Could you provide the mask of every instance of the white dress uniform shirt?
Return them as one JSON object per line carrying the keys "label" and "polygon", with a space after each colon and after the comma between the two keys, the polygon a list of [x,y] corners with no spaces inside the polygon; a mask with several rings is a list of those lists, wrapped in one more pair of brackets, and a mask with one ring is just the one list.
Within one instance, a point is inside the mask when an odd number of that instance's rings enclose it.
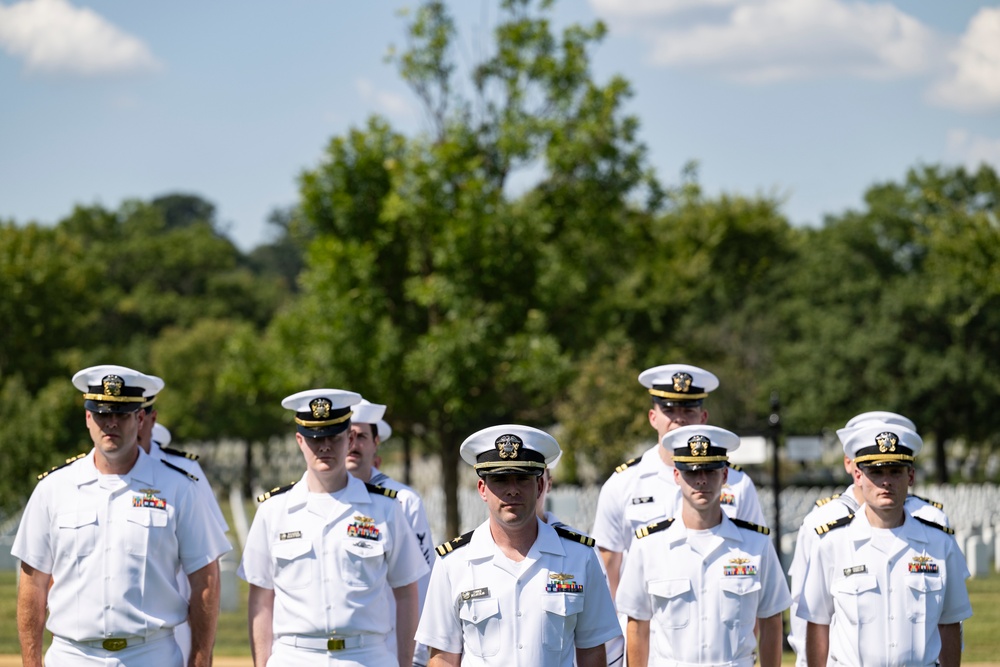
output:
{"label": "white dress uniform shirt", "polygon": [[619,611],[637,620],[650,621],[649,665],[731,665],[735,667],[753,666],[756,643],[753,632],[756,619],[770,617],[789,608],[790,597],[781,567],[769,537],[755,531],[738,527],[725,516],[719,526],[703,531],[689,531],[678,515],[668,528],[636,540],[631,549],[618,589],[616,602]]}
{"label": "white dress uniform shirt", "polygon": [[539,521],[537,537],[523,562],[512,562],[493,542],[488,519],[474,531],[468,543],[443,556],[433,570],[427,598],[416,636],[418,642],[446,652],[463,654],[462,665],[467,666],[573,667],[576,648],[590,648],[598,646],[619,635],[620,630],[605,578],[593,548],[560,537],[552,527]]}
{"label": "white dress uniform shirt", "polygon": [[172,628],[188,619],[188,597],[178,589],[177,568],[188,575],[208,565],[232,549],[219,525],[202,508],[195,485],[187,476],[150,457],[141,448],[135,466],[125,475],[101,475],[95,466],[93,452],[41,480],[28,501],[11,553],[32,568],[52,575],[53,584],[48,596],[49,615],[46,626],[55,636],[79,642],[126,637],[147,637],[159,630]]}
{"label": "white dress uniform shirt", "polygon": [[[792,604],[790,610],[790,629],[788,640],[796,655],[796,667],[806,667],[805,639],[807,622],[797,615],[798,601],[801,595],[803,582],[809,563],[820,540],[820,536],[816,531],[817,527],[836,521],[858,511],[858,504],[853,494],[854,484],[847,487],[838,497],[814,508],[806,515],[798,532],[793,560],[788,571],[792,596]],[[933,522],[950,528],[950,523],[946,514],[926,500],[911,495],[906,498],[905,508],[910,514]]]}
{"label": "white dress uniform shirt", "polygon": [[[644,453],[639,462],[611,476],[602,487],[599,497],[592,535],[600,548],[626,554],[635,538],[635,531],[644,526],[673,517],[681,504],[680,491],[673,478],[673,466],[666,465],[660,457],[660,445],[656,445]],[[727,484],[722,489],[722,507],[727,516],[744,520],[759,525],[766,525],[755,486],[749,476],[730,467]]]}
{"label": "white dress uniform shirt", "polygon": [[872,528],[862,505],[849,525],[831,530],[822,537],[810,560],[803,583],[796,613],[805,620],[830,626],[829,664],[862,665],[934,665],[942,648],[937,625],[956,623],[968,618],[972,612],[965,584],[969,575],[964,558],[953,537],[936,528],[924,525],[907,514],[901,528],[880,530]]}
{"label": "white dress uniform shirt", "polygon": [[288,491],[272,497],[260,505],[251,526],[238,575],[252,585],[274,590],[273,633],[276,642],[283,636],[311,637],[385,635],[393,629],[394,617],[390,615],[386,587],[398,588],[415,582],[427,572],[427,566],[396,499],[369,493],[363,481],[348,475],[348,484],[336,494],[309,493],[305,475]]}

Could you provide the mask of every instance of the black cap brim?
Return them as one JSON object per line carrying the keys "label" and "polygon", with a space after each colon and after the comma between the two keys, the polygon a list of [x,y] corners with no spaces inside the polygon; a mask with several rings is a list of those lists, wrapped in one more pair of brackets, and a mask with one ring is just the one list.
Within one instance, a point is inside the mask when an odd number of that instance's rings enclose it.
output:
{"label": "black cap brim", "polygon": [[142,406],[142,402],[100,402],[87,399],[84,403],[85,409],[93,413],[100,414],[126,414],[140,410]]}

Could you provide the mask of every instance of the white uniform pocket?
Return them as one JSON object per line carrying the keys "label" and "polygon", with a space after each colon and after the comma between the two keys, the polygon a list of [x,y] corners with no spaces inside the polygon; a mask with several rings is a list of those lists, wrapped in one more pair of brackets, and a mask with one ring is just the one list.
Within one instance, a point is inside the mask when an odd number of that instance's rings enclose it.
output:
{"label": "white uniform pocket", "polygon": [[346,585],[354,587],[371,587],[376,585],[385,578],[386,565],[384,544],[380,541],[368,540],[361,538],[349,538],[341,544],[342,554],[341,567],[343,580]]}
{"label": "white uniform pocket", "polygon": [[662,627],[674,629],[686,627],[689,623],[691,610],[694,602],[694,598],[690,579],[667,579],[665,580],[654,580],[647,583],[647,591],[653,598],[653,608],[654,618]]}
{"label": "white uniform pocket", "polygon": [[130,508],[126,514],[126,549],[129,554],[142,557],[146,556],[150,552],[151,546],[154,548],[161,543],[159,532],[167,526],[168,518],[166,510],[143,508]]}
{"label": "white uniform pocket", "polygon": [[97,514],[95,510],[81,510],[61,513],[56,518],[60,543],[65,540],[67,548],[58,550],[66,553],[72,553],[77,559],[90,555],[96,547],[98,531]]}
{"label": "white uniform pocket", "polygon": [[462,622],[463,630],[464,644],[475,657],[489,657],[497,655],[500,649],[499,602],[495,599],[487,598],[467,601],[462,602],[459,609],[459,616]]}
{"label": "white uniform pocket", "polygon": [[275,568],[274,579],[275,587],[288,590],[302,588],[316,583],[315,568],[316,559],[312,543],[308,540],[300,538],[295,538],[272,543],[271,550],[275,560]]}
{"label": "white uniform pocket", "polygon": [[835,608],[835,613],[839,613],[852,625],[872,622],[880,605],[877,578],[872,574],[853,575],[834,581],[831,587]]}
{"label": "white uniform pocket", "polygon": [[572,645],[575,626],[577,620],[576,615],[582,611],[584,599],[582,593],[546,593],[541,602],[540,607],[545,613],[543,632],[543,645],[546,650],[561,651],[568,645]]}
{"label": "white uniform pocket", "polygon": [[760,582],[754,577],[724,577],[720,583],[722,594],[720,614],[722,621],[728,624],[738,623],[753,625],[756,613],[758,595],[761,588]]}
{"label": "white uniform pocket", "polygon": [[943,582],[940,575],[934,574],[929,575],[921,574],[911,574],[906,577],[906,583],[909,594],[907,598],[906,610],[908,619],[915,622],[923,622],[929,618],[936,624],[940,615],[943,596]]}

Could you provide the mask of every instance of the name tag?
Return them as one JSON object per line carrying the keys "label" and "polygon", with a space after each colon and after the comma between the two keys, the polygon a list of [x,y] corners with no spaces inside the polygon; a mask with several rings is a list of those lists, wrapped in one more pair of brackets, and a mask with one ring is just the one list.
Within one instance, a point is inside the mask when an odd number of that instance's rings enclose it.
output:
{"label": "name tag", "polygon": [[847,568],[845,568],[843,572],[845,577],[853,575],[867,572],[867,565],[857,565]]}
{"label": "name tag", "polygon": [[646,497],[637,497],[632,499],[632,504],[634,505],[651,503],[654,501],[654,497],[648,496]]}
{"label": "name tag", "polygon": [[485,597],[489,597],[490,593],[488,588],[479,588],[461,592],[461,597],[463,601],[467,601]]}
{"label": "name tag", "polygon": [[293,531],[289,532],[279,533],[279,540],[287,540],[292,539],[301,538],[302,534],[301,531]]}

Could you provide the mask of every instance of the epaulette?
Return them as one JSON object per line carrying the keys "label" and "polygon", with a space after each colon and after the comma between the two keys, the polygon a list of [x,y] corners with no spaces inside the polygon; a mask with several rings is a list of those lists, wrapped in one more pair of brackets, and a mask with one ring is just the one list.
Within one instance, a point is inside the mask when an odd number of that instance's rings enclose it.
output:
{"label": "epaulette", "polygon": [[443,557],[457,549],[470,543],[474,531],[469,531],[469,532],[446,542],[436,547],[436,551],[440,557]]}
{"label": "epaulette", "polygon": [[184,475],[192,481],[196,482],[200,481],[198,477],[193,475],[185,470],[165,460],[161,459],[161,462],[168,467]]}
{"label": "epaulette", "polygon": [[740,465],[729,462],[726,463],[729,468],[738,472],[743,472],[743,467]]}
{"label": "epaulette", "polygon": [[915,494],[908,494],[912,497],[922,501],[936,508],[936,509],[943,510],[943,504],[937,501],[932,500]]}
{"label": "epaulette", "polygon": [[759,525],[739,519],[733,518],[731,521],[737,526],[744,529],[751,530],[764,535],[770,535],[770,530],[768,527]]}
{"label": "epaulette", "polygon": [[559,536],[565,539],[582,544],[589,547],[593,547],[596,543],[594,538],[588,536],[569,529],[560,525],[552,526]]}
{"label": "epaulette", "polygon": [[368,492],[376,495],[380,495],[391,498],[397,498],[397,490],[391,489],[373,484],[365,483],[366,488]]}
{"label": "epaulette", "polygon": [[619,465],[615,469],[615,473],[620,473],[639,462],[641,459],[641,457],[636,457],[625,462]]}
{"label": "epaulette", "polygon": [[920,517],[914,516],[914,518],[925,525],[935,528],[944,532],[950,535],[954,535],[955,533],[954,529],[950,528],[929,520]]}
{"label": "epaulette", "polygon": [[823,498],[818,499],[814,502],[816,507],[821,507],[841,497],[840,493]]}
{"label": "epaulette", "polygon": [[168,447],[161,447],[160,448],[162,452],[170,455],[182,457],[194,461],[198,461],[200,457],[198,454],[185,452],[184,451]]}
{"label": "epaulette", "polygon": [[290,490],[295,484],[295,482],[284,486],[274,488],[262,494],[257,496],[257,502],[261,503],[272,497]]}
{"label": "epaulette", "polygon": [[815,530],[818,535],[823,535],[837,528],[848,525],[856,516],[852,513],[838,519],[816,527]]}
{"label": "epaulette", "polygon": [[89,452],[85,452],[66,459],[64,463],[53,467],[48,471],[37,475],[37,480],[41,480],[43,479],[53,472],[69,465],[82,458],[86,457]]}
{"label": "epaulette", "polygon": [[674,521],[674,517],[662,522],[655,522],[647,525],[635,530],[635,534],[638,540],[647,536],[666,529],[670,527]]}

